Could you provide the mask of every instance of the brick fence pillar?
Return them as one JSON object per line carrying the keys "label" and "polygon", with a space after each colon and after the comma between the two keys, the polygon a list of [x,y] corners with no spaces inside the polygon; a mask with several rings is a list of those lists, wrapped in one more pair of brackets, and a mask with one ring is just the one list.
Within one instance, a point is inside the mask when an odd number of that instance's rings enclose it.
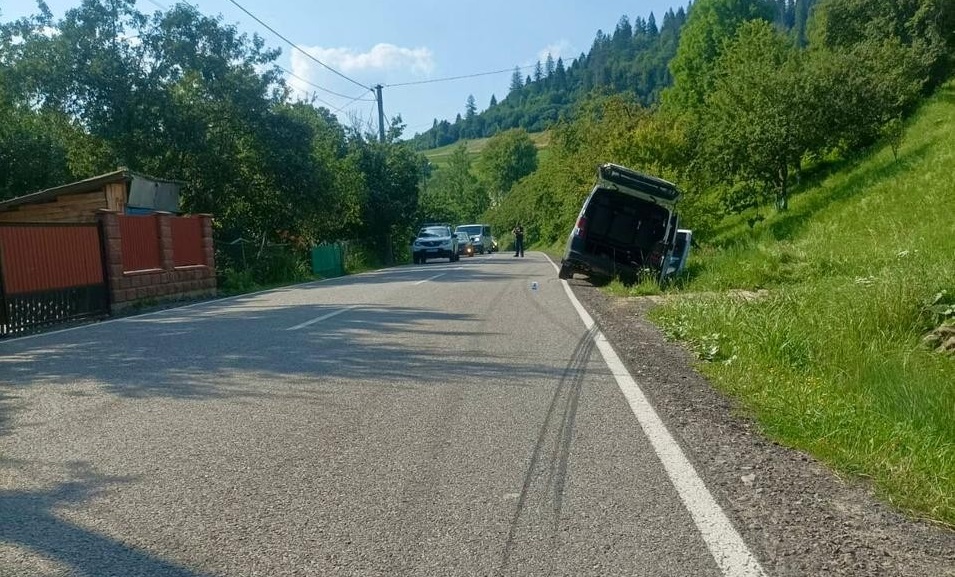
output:
{"label": "brick fence pillar", "polygon": [[160,260],[162,270],[171,271],[175,268],[174,262],[173,242],[170,213],[166,212],[156,212],[157,224],[159,235]]}
{"label": "brick fence pillar", "polygon": [[212,272],[213,278],[215,275],[215,264],[212,221],[212,214],[198,214],[197,217],[201,219],[202,225],[202,245],[205,263]]}
{"label": "brick fence pillar", "polygon": [[105,254],[105,273],[110,294],[109,298],[111,305],[125,301],[125,295],[122,283],[123,278],[122,239],[118,216],[118,212],[100,208],[97,212],[96,217],[103,235],[103,246]]}

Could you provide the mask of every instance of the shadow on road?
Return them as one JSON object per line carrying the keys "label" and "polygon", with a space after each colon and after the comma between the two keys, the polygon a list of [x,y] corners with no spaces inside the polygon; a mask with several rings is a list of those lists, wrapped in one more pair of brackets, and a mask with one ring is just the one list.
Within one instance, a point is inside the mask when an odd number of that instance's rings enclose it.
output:
{"label": "shadow on road", "polygon": [[[517,387],[534,378],[560,379],[562,358],[526,360],[520,352],[496,353],[472,346],[472,339],[489,337],[479,315],[416,307],[361,303],[317,304],[308,292],[324,287],[315,284],[276,298],[274,293],[254,295],[182,309],[170,309],[151,316],[132,317],[75,331],[0,344],[0,435],[8,434],[20,392],[33,386],[62,387],[63,394],[83,396],[103,391],[124,398],[161,397],[194,400],[219,399],[313,399],[340,391],[342,387],[353,386],[365,393],[388,393],[420,387],[449,385],[463,379],[489,387]],[[441,272],[442,267],[408,267],[409,280],[428,279],[420,268]],[[333,318],[292,331],[297,324],[348,308]],[[480,267],[474,267],[474,274],[487,275]],[[387,274],[388,282],[395,282],[394,272]],[[476,280],[468,274],[465,284]]]}
{"label": "shadow on road", "polygon": [[[84,462],[73,462],[69,464],[71,480],[47,490],[31,491],[0,491],[0,542],[17,546],[34,552],[41,557],[67,566],[76,574],[93,576],[120,575],[124,576],[205,577],[205,575],[160,558],[115,539],[69,522],[55,514],[58,508],[79,505],[107,490],[107,486],[134,481],[128,478],[107,477],[96,473]],[[9,460],[0,459],[0,468],[19,465]]]}

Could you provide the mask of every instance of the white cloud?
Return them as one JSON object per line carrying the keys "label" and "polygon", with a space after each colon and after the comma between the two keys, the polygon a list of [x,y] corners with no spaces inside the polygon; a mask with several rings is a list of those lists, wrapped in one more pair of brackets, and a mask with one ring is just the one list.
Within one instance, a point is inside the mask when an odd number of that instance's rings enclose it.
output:
{"label": "white cloud", "polygon": [[[433,55],[429,49],[424,47],[414,48],[407,48],[385,43],[380,43],[371,48],[368,52],[361,53],[349,48],[304,47],[307,52],[329,66],[346,74],[368,71],[409,72],[415,75],[425,75],[431,73],[434,69]],[[319,65],[296,51],[291,54],[293,67],[297,73]]]}
{"label": "white cloud", "polygon": [[555,61],[559,58],[563,58],[566,64],[578,55],[571,43],[565,39],[562,39],[557,42],[551,44],[543,48],[538,54],[539,60],[543,63],[546,59],[549,53]]}

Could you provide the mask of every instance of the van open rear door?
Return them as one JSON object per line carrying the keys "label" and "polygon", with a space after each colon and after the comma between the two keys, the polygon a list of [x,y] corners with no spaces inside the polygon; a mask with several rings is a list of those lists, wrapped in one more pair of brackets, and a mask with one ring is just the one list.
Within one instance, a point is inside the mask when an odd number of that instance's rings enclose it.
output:
{"label": "van open rear door", "polygon": [[600,166],[598,170],[598,184],[604,188],[615,189],[644,199],[666,207],[672,209],[679,199],[680,192],[676,185],[665,180],[638,172],[615,164],[608,163]]}

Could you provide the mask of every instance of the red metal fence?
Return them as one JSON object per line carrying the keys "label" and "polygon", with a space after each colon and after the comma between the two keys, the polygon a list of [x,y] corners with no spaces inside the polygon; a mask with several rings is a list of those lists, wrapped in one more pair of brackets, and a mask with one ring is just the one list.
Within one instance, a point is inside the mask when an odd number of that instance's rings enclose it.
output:
{"label": "red metal fence", "polygon": [[9,225],[0,225],[0,337],[23,333],[40,327],[71,320],[108,314],[108,297],[104,273],[103,252],[99,228],[96,224],[32,225],[27,224]]}
{"label": "red metal fence", "polygon": [[9,294],[26,293],[102,283],[104,277],[99,233],[96,225],[76,226],[30,226],[0,226],[0,259],[2,263],[3,291]]}
{"label": "red metal fence", "polygon": [[122,259],[124,271],[132,271],[156,269],[162,268],[159,227],[157,215],[121,215],[118,217],[122,242]]}
{"label": "red metal fence", "polygon": [[203,242],[202,229],[203,224],[201,218],[189,217],[170,217],[174,267],[206,264]]}

